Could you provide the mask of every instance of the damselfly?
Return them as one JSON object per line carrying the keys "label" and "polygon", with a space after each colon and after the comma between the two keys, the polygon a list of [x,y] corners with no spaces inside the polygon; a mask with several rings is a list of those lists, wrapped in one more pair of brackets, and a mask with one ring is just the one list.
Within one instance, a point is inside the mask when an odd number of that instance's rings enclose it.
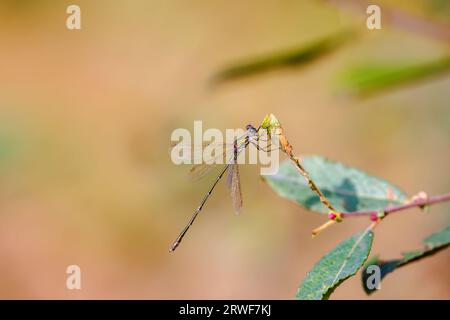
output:
{"label": "damselfly", "polygon": [[[270,152],[270,143],[263,147],[259,145],[261,131],[260,133],[261,126],[257,129],[251,125],[247,125],[245,133],[240,137],[235,139],[232,145],[228,148],[230,151],[225,151],[224,154],[226,161],[223,168],[210,188],[201,201],[199,206],[194,212],[187,224],[173,243],[170,248],[170,252],[173,252],[179,245],[187,232],[195,220],[214,190],[218,183],[228,170],[227,184],[231,192],[231,195],[233,207],[236,213],[240,212],[243,203],[239,175],[238,158],[239,154],[251,144],[255,146],[259,150],[266,152]],[[203,176],[208,173],[214,164],[212,160],[205,163],[194,165],[191,170],[191,173],[198,178]]]}

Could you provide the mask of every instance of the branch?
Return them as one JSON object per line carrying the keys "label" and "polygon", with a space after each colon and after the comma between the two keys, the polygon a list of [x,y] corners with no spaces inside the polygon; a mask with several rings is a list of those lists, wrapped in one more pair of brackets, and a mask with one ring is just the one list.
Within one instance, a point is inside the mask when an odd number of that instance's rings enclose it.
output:
{"label": "branch", "polygon": [[415,196],[407,203],[401,205],[393,206],[389,206],[384,209],[379,211],[375,210],[358,211],[350,212],[330,212],[328,221],[312,231],[312,236],[315,236],[332,225],[343,220],[343,218],[350,217],[355,217],[368,216],[374,222],[371,226],[372,230],[383,219],[389,214],[405,210],[411,208],[415,207],[419,207],[423,208],[430,205],[443,202],[450,201],[450,193],[446,194],[429,197],[423,192],[421,192],[416,196]]}
{"label": "branch", "polygon": [[312,231],[312,237],[316,236],[322,231],[334,224],[342,221],[346,217],[368,216],[373,222],[370,228],[375,228],[381,220],[391,213],[402,211],[410,208],[417,207],[423,208],[434,204],[443,202],[450,201],[450,193],[446,194],[429,197],[425,192],[420,192],[405,203],[401,205],[385,207],[383,210],[372,210],[348,212],[338,212],[316,184],[302,165],[300,159],[294,155],[293,148],[289,142],[279,121],[273,114],[269,114],[264,119],[260,127],[267,130],[268,136],[274,135],[277,137],[282,151],[286,154],[299,172],[305,179],[310,189],[317,194],[322,204],[329,209],[328,217],[328,221]]}
{"label": "branch", "polygon": [[327,207],[330,213],[334,213],[336,210],[320,189],[315,183],[312,179],[309,174],[306,170],[302,165],[300,159],[294,155],[292,146],[289,142],[285,134],[284,135],[284,130],[277,118],[272,114],[268,114],[264,119],[261,126],[264,129],[266,129],[269,135],[274,134],[277,138],[282,150],[289,158],[296,168],[306,181],[310,189],[317,194],[322,204]]}
{"label": "branch", "polygon": [[401,211],[415,207],[422,207],[431,205],[443,202],[450,201],[450,193],[447,194],[439,195],[429,197],[425,197],[417,199],[403,205],[391,206],[386,207],[383,211],[370,210],[364,211],[344,212],[340,213],[341,217],[355,217],[362,216],[377,217],[380,213],[384,216],[397,212]]}

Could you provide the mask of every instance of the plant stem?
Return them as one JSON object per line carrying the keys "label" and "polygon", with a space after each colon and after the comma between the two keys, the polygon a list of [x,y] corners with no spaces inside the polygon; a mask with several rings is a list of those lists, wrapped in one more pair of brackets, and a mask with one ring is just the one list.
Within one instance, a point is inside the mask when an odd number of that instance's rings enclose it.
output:
{"label": "plant stem", "polygon": [[377,216],[380,212],[386,215],[415,207],[421,207],[443,202],[450,201],[450,193],[447,194],[439,195],[428,197],[429,198],[419,199],[405,204],[394,206],[387,206],[384,210],[380,211],[372,210],[361,211],[347,212],[342,212],[341,215],[343,217],[347,217],[370,216]]}
{"label": "plant stem", "polygon": [[327,222],[316,228],[312,231],[312,236],[314,237],[320,233],[322,231],[327,228],[336,223],[336,221],[334,220],[328,220]]}
{"label": "plant stem", "polygon": [[285,134],[284,135],[284,130],[277,118],[272,114],[268,114],[264,119],[261,125],[261,127],[267,130],[270,136],[272,132],[278,139],[278,143],[281,145],[281,150],[287,155],[296,168],[306,181],[310,189],[317,194],[321,202],[324,206],[328,208],[329,214],[333,214],[336,218],[339,214],[339,219],[330,220],[325,223],[312,231],[312,235],[313,237],[320,233],[323,230],[329,227],[335,223],[341,221],[339,212],[337,212],[335,208],[312,179],[309,174],[303,166],[300,159],[294,155],[293,148],[289,142]]}
{"label": "plant stem", "polygon": [[330,202],[319,188],[312,179],[309,174],[306,170],[302,165],[299,158],[294,155],[292,146],[287,139],[284,133],[284,131],[280,124],[274,128],[274,132],[277,137],[280,144],[282,148],[282,150],[289,158],[299,172],[305,179],[310,189],[318,195],[320,200],[324,206],[328,208],[330,212],[336,212],[336,210]]}

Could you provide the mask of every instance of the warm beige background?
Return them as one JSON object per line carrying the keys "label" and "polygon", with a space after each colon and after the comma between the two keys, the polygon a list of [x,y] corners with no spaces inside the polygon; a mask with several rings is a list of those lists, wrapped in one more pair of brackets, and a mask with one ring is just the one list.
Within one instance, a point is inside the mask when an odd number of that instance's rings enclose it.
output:
{"label": "warm beige background", "polygon": [[[318,1],[204,1],[76,1],[82,8],[82,31],[68,31],[65,27],[67,1],[7,1],[0,3],[0,298],[207,298],[291,299],[302,278],[318,259],[341,240],[367,225],[366,219],[357,219],[338,225],[313,240],[309,231],[326,220],[323,216],[311,213],[274,194],[258,177],[258,169],[250,166],[241,170],[245,205],[243,215],[235,218],[225,186],[221,185],[176,254],[167,254],[168,247],[198,203],[214,176],[192,185],[185,176],[189,168],[173,166],[167,152],[171,130],[180,127],[191,128],[194,119],[203,119],[205,127],[243,127],[249,122],[257,124],[268,111],[278,115],[298,153],[324,155],[393,181],[411,194],[424,189],[431,194],[449,192],[450,127],[449,92],[450,78],[445,76],[363,100],[348,99],[336,95],[332,86],[335,75],[353,63],[374,60],[423,62],[446,53],[448,45],[385,26],[383,31],[367,32],[362,39],[305,68],[283,69],[210,89],[207,80],[216,71],[233,60],[307,42],[353,23],[364,29],[366,23],[357,14],[339,11]],[[388,276],[372,299],[450,299],[449,250]],[[434,206],[429,214],[414,210],[388,218],[377,228],[373,252],[395,259],[402,250],[419,248],[421,239],[448,223],[449,204]],[[343,284],[332,297],[336,299],[366,299],[357,276]],[[82,291],[74,292],[65,289],[65,268],[72,263],[82,267]],[[418,14],[426,1],[389,1]]]}

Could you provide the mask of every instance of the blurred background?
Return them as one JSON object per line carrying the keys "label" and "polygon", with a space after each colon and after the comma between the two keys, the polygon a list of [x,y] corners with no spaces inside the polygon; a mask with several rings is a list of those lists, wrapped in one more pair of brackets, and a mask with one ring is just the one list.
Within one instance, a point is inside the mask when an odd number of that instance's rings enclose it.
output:
{"label": "blurred background", "polygon": [[[214,174],[194,184],[186,177],[190,167],[173,165],[168,152],[171,132],[177,128],[192,129],[194,120],[203,120],[204,128],[240,128],[248,123],[259,124],[266,113],[274,113],[282,123],[296,153],[323,155],[392,181],[411,195],[423,190],[430,194],[449,193],[450,127],[450,79],[448,75],[450,5],[447,0],[377,1],[382,11],[382,30],[366,29],[366,5],[360,1],[100,1],[75,1],[81,7],[81,30],[66,29],[66,9],[73,1],[1,0],[0,11],[0,299],[78,299],[83,298],[172,299],[291,299],[312,265],[339,242],[369,224],[366,219],[349,219],[311,240],[311,230],[327,220],[323,215],[308,212],[294,203],[277,196],[260,178],[257,166],[241,167],[244,208],[241,216],[234,216],[226,186],[221,183],[178,250],[170,255],[167,250],[211,184]],[[338,288],[331,299],[450,299],[449,250],[391,273],[383,282],[381,290],[367,298],[357,275]],[[450,205],[441,203],[425,213],[415,209],[387,218],[377,229],[372,254],[380,253],[386,259],[399,257],[401,252],[422,247],[422,239],[449,223]],[[72,264],[80,265],[82,290],[66,290],[66,267]]]}

